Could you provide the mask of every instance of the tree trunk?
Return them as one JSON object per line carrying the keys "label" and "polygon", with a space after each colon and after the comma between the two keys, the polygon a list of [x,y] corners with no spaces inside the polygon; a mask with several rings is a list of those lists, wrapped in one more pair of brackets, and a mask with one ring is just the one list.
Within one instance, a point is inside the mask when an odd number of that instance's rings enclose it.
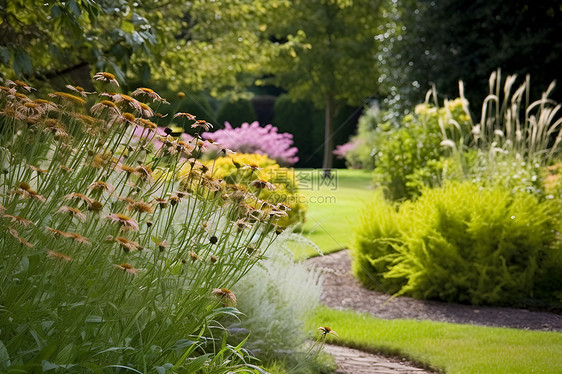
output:
{"label": "tree trunk", "polygon": [[325,178],[330,176],[333,163],[333,153],[334,147],[333,130],[334,108],[334,99],[332,93],[328,92],[326,95],[325,110],[325,127],[324,144],[323,167]]}

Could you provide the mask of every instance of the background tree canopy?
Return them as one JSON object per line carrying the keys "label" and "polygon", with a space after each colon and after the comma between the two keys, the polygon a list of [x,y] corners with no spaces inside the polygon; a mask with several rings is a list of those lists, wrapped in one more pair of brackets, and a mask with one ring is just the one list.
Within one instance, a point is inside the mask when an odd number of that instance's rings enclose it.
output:
{"label": "background tree canopy", "polygon": [[[562,4],[555,0],[534,1],[526,0],[501,1],[471,0],[400,0],[399,5],[400,23],[404,28],[401,34],[402,41],[396,45],[395,55],[399,57],[399,64],[405,72],[401,84],[403,93],[412,102],[419,102],[431,84],[435,84],[439,93],[449,97],[458,97],[458,80],[463,80],[468,98],[473,103],[481,102],[487,91],[487,83],[490,73],[501,67],[504,76],[517,74],[523,78],[527,74],[531,75],[532,97],[538,97],[554,79],[560,78],[560,57],[562,53]],[[552,96],[559,101],[562,97],[559,87]]]}
{"label": "background tree canopy", "polygon": [[[318,110],[325,109],[324,150],[324,168],[330,168],[334,134],[337,129],[345,127],[340,134],[351,132],[355,124],[333,120],[343,105],[362,106],[375,97],[390,106],[408,108],[421,100],[433,83],[441,95],[451,97],[458,96],[458,79],[465,81],[465,91],[474,109],[486,94],[489,74],[500,67],[504,74],[531,74],[531,87],[534,98],[559,76],[559,63],[562,50],[562,6],[556,0],[499,2],[479,0],[224,0],[217,1],[149,0],[84,0],[48,1],[0,0],[0,75],[7,78],[18,78],[32,81],[35,85],[71,83],[88,86],[91,73],[102,70],[114,73],[130,89],[144,84],[170,91],[202,92],[211,97],[236,99],[249,96],[257,83],[275,86],[286,92],[292,100],[314,104]],[[556,89],[551,97],[562,102],[562,90]],[[317,128],[310,133],[321,135]]]}

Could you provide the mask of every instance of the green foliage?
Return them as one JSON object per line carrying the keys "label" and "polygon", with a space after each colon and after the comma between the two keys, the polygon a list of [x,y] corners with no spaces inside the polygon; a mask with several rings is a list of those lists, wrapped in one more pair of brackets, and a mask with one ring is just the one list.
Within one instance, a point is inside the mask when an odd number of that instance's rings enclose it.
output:
{"label": "green foliage", "polygon": [[514,193],[509,189],[498,186],[486,188],[469,182],[459,183],[452,182],[441,188],[424,190],[420,198],[414,202],[404,202],[397,210],[379,195],[365,212],[357,229],[353,250],[357,260],[353,265],[354,272],[364,284],[370,287],[419,298],[476,304],[521,304],[534,297],[554,298],[553,292],[562,288],[562,263],[560,233],[560,204],[558,200],[541,201],[533,195],[526,193]]}
{"label": "green foliage", "polygon": [[441,158],[441,137],[436,119],[437,113],[435,110],[434,114],[428,117],[410,115],[405,117],[401,126],[396,127],[389,123],[384,123],[375,128],[372,139],[375,164],[374,181],[383,187],[388,197],[394,200],[409,198],[414,198],[419,195],[424,184],[432,186],[441,184],[441,172],[439,163],[434,162]]}
{"label": "green foliage", "polygon": [[[256,264],[276,237],[274,231],[281,211],[269,206],[266,214],[260,207],[249,210],[246,205],[259,199],[256,195],[235,186],[227,186],[207,173],[208,168],[195,159],[207,144],[200,138],[183,141],[168,135],[157,150],[150,144],[156,127],[149,119],[161,98],[151,91],[139,90],[129,95],[115,94],[89,97],[74,86],[72,92],[81,92],[86,98],[66,92],[56,92],[49,95],[53,100],[34,100],[29,87],[22,81],[10,81],[0,92],[0,249],[3,258],[0,264],[0,368],[5,371],[42,373],[51,370],[75,372],[101,372],[118,368],[138,372],[183,372],[222,373],[253,369],[251,357],[241,345],[228,345],[220,321],[238,316],[235,296],[229,289]],[[100,86],[114,90],[114,77],[106,72],[95,75]],[[248,248],[254,248],[254,255],[248,255]],[[134,135],[135,126],[143,135]],[[147,93],[156,98],[154,104]]]}
{"label": "green foliage", "polygon": [[[319,168],[322,164],[322,154],[324,134],[324,125],[325,115],[323,111],[315,107],[312,102],[305,100],[294,101],[288,94],[283,94],[276,99],[274,107],[274,117],[272,123],[276,126],[283,132],[287,132],[293,134],[294,145],[298,148],[299,161],[297,165],[303,168]],[[338,145],[343,144],[348,137],[353,133],[356,121],[355,112],[355,108],[348,106],[342,106],[336,114],[334,118],[335,129],[334,134],[334,144]],[[343,167],[344,163],[335,161],[335,167]]]}
{"label": "green foliage", "polygon": [[251,352],[265,364],[277,361],[283,361],[289,368],[297,366],[301,369],[311,364],[313,357],[306,357],[309,346],[308,341],[309,337],[304,328],[305,321],[319,303],[321,291],[321,280],[319,271],[310,271],[304,263],[295,263],[284,245],[296,235],[286,231],[279,237],[271,250],[270,258],[252,269],[235,287],[239,309],[246,315],[228,328],[239,332],[233,336],[240,339],[250,333],[246,346]]}
{"label": "green foliage", "polygon": [[273,124],[278,127],[281,131],[293,134],[294,145],[298,148],[299,164],[302,167],[318,167],[322,161],[322,155],[320,151],[322,148],[324,132],[324,116],[322,112],[314,107],[311,103],[303,100],[297,101],[292,100],[288,95],[285,94],[278,97],[275,102]]}
{"label": "green foliage", "polygon": [[[420,101],[431,84],[435,84],[439,92],[448,97],[455,97],[457,80],[463,80],[469,90],[467,94],[472,103],[482,102],[487,92],[478,88],[485,87],[490,72],[500,67],[507,73],[522,76],[530,74],[540,87],[548,85],[554,77],[560,77],[558,62],[562,53],[562,44],[556,36],[562,34],[562,10],[556,1],[543,1],[515,0],[508,3],[493,2],[485,0],[400,0],[398,4],[400,9],[399,26],[405,30],[395,43],[394,56],[401,73],[396,75],[402,98],[406,97],[414,103]],[[557,101],[561,102],[561,90],[554,94]],[[533,96],[540,94],[540,90],[534,90]]]}
{"label": "green foliage", "polygon": [[223,128],[225,122],[229,122],[234,127],[240,126],[244,122],[250,123],[257,120],[257,115],[255,111],[251,100],[241,98],[237,100],[225,100],[220,107],[216,115],[216,119],[218,128]]}

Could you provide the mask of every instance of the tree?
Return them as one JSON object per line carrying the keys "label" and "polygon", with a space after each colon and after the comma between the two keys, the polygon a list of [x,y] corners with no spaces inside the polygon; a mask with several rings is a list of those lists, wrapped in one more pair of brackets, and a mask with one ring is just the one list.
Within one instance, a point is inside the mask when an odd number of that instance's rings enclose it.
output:
{"label": "tree", "polygon": [[[488,91],[488,76],[499,67],[505,75],[516,74],[522,77],[530,73],[533,92],[531,97],[538,97],[548,86],[552,80],[560,77],[560,58],[562,54],[562,8],[559,1],[553,0],[538,1],[518,0],[503,2],[483,0],[400,0],[401,15],[400,20],[405,29],[402,42],[398,43],[395,55],[400,56],[399,61],[404,68],[402,87],[413,87],[412,83],[421,89],[407,93],[413,102],[419,102],[433,83],[438,92],[450,97],[458,96],[457,80],[464,80],[467,97],[475,104],[481,102]],[[552,97],[562,100],[562,90],[558,89]]]}
{"label": "tree", "polygon": [[[255,45],[258,18],[252,19],[258,7],[252,7],[248,1],[238,0],[222,1],[218,4],[201,0],[189,2],[182,0],[140,0],[135,2],[123,0],[88,0],[46,1],[0,0],[0,74],[11,78],[48,80],[83,68],[87,79],[92,72],[103,70],[114,73],[121,82],[148,82],[152,79],[166,82],[174,90],[186,85],[192,91],[206,90],[215,95],[238,90],[249,82],[249,75],[260,63],[258,50]],[[253,0],[256,5],[261,1]]]}
{"label": "tree", "polygon": [[378,59],[381,49],[381,42],[377,35],[384,34],[385,7],[387,4],[385,0],[295,0],[286,2],[272,13],[266,26],[271,41],[276,48],[270,52],[271,61],[267,66],[266,73],[272,74],[271,80],[288,91],[289,95],[295,99],[312,100],[317,106],[325,108],[325,123],[323,168],[329,171],[332,166],[334,143],[334,116],[341,104],[360,105],[367,99],[384,91],[384,82],[379,82],[380,66]]}

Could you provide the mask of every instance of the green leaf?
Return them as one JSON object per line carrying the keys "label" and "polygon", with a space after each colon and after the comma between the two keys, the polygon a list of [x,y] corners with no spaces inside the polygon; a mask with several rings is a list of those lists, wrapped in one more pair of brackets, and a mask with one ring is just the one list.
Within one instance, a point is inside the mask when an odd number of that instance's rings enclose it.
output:
{"label": "green leaf", "polygon": [[70,0],[67,2],[67,6],[71,11],[73,13],[77,16],[75,17],[80,17],[81,13],[81,11],[80,7],[76,2],[75,0]]}
{"label": "green leaf", "polygon": [[47,371],[57,369],[59,368],[59,365],[58,365],[46,360],[43,360],[42,363],[42,369],[43,371]]}
{"label": "green leaf", "polygon": [[4,372],[11,364],[10,358],[7,349],[3,343],[4,342],[0,341],[0,372]]}
{"label": "green leaf", "polygon": [[62,15],[63,11],[63,10],[60,5],[56,5],[51,8],[51,16],[53,19],[57,19],[58,18]]}
{"label": "green leaf", "polygon": [[16,49],[14,56],[13,68],[17,75],[31,75],[33,72],[33,67],[29,55],[22,49]]}
{"label": "green leaf", "polygon": [[135,31],[135,29],[134,24],[128,21],[124,20],[123,20],[120,27],[123,31],[127,33],[131,33]]}
{"label": "green leaf", "polygon": [[9,64],[11,56],[10,50],[8,48],[0,46],[0,61],[4,64],[6,65]]}

